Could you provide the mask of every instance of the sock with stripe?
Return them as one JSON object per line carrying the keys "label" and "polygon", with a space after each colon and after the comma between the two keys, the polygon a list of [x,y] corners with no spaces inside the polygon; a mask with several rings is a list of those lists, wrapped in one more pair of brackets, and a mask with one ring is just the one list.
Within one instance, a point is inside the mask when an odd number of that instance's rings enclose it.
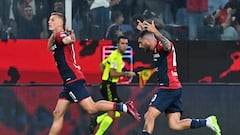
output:
{"label": "sock with stripe", "polygon": [[192,119],[191,125],[190,128],[193,129],[197,128],[206,127],[206,119]]}
{"label": "sock with stripe", "polygon": [[122,112],[127,112],[127,105],[122,103],[115,103],[114,106],[114,110]]}

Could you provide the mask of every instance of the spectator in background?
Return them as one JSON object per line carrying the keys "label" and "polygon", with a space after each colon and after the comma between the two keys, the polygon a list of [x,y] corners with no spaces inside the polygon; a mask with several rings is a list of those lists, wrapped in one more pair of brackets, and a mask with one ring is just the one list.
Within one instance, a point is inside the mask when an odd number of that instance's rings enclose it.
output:
{"label": "spectator in background", "polygon": [[0,3],[0,18],[2,19],[4,15],[4,6],[5,4],[3,0],[1,0]]}
{"label": "spectator in background", "polygon": [[8,37],[8,28],[3,25],[2,19],[0,16],[0,39],[2,39],[2,41],[7,41]]}
{"label": "spectator in background", "polygon": [[[48,9],[49,9],[47,0],[24,0],[24,1],[23,5],[22,3],[23,13],[24,11],[24,8],[29,5],[32,7],[32,12],[33,16],[36,16],[41,17],[41,20],[38,21],[41,21],[41,26],[42,30],[41,28],[40,38],[48,38],[48,32],[47,23],[48,13]],[[24,13],[22,15],[23,17],[24,15]]]}
{"label": "spectator in background", "polygon": [[[236,7],[236,3],[232,2],[228,2],[223,9],[220,9],[218,17],[216,19],[217,25],[221,25],[227,21],[227,19],[231,19],[229,20],[230,22],[230,26],[225,29],[224,30],[223,34],[221,35],[221,39],[224,40],[237,40],[238,38],[238,33],[234,26],[234,22],[236,19],[235,14],[237,10]],[[228,16],[228,11],[226,11],[230,8],[232,9],[231,12],[230,16]],[[231,18],[228,18],[229,17]]]}
{"label": "spectator in background", "polygon": [[16,38],[17,36],[17,32],[18,26],[17,28],[16,18],[19,17],[15,15],[14,12],[15,11],[17,10],[18,12],[18,6],[22,4],[21,3],[20,0],[1,0],[0,6],[0,10],[2,15],[2,20],[3,24],[12,28],[11,31],[13,37]]}
{"label": "spectator in background", "polygon": [[145,5],[145,9],[152,11],[154,14],[155,12],[155,16],[160,17],[158,18],[163,19],[164,8],[165,4],[165,0],[141,0],[139,1],[143,1],[143,5]]}
{"label": "spectator in background", "polygon": [[63,0],[55,0],[54,4],[53,5],[53,11],[55,11],[63,13],[65,12],[65,8]]}
{"label": "spectator in background", "polygon": [[126,24],[130,24],[130,21],[132,20],[130,20],[135,11],[134,7],[135,9],[135,7],[139,8],[140,7],[136,6],[137,2],[136,0],[120,0],[120,2],[112,7],[111,9],[112,13],[114,11],[121,11],[123,15],[124,19],[124,22],[122,23]]}
{"label": "spectator in background", "polygon": [[19,12],[15,12],[15,14],[20,17],[17,18],[18,30],[18,37],[22,39],[36,39],[40,38],[41,29],[42,29],[41,25],[42,21],[42,17],[37,15],[34,16],[33,14],[32,7],[29,5],[24,8],[24,15],[22,16],[17,13]]}
{"label": "spectator in background", "polygon": [[223,35],[228,36],[228,37],[232,35],[232,32],[228,32],[231,30],[234,30],[233,27],[230,26],[231,22],[232,8],[228,8],[227,11],[227,18],[225,22],[221,24],[217,25],[216,24],[216,19],[219,15],[220,14],[220,10],[217,10],[216,14],[214,15],[209,14],[204,16],[203,20],[204,24],[205,25],[199,28],[198,38],[201,40],[222,40],[221,36]]}
{"label": "spectator in background", "polygon": [[216,10],[224,8],[227,3],[229,0],[208,0],[208,14],[213,14]]}
{"label": "spectator in background", "polygon": [[98,31],[99,38],[98,36],[97,39],[103,39],[107,29],[110,24],[110,8],[115,5],[119,3],[121,1],[119,0],[94,0],[91,6],[90,7],[90,11],[94,19],[94,20],[93,24],[95,29],[93,29],[93,33],[94,32]]}
{"label": "spectator in background", "polygon": [[208,0],[186,0],[187,4],[188,21],[188,30],[189,40],[196,40],[197,38],[197,32],[199,27],[203,26],[202,19],[202,18],[204,15],[208,10]]}
{"label": "spectator in background", "polygon": [[113,13],[112,11],[111,18],[112,24],[109,26],[107,31],[106,34],[105,38],[108,39],[110,39],[115,41],[119,38],[117,37],[123,36],[123,33],[121,29],[121,25],[123,24],[124,19],[123,14],[119,11],[114,11]]}
{"label": "spectator in background", "polygon": [[233,23],[233,25],[236,30],[237,30],[238,34],[238,40],[240,40],[240,1],[239,0],[237,1],[238,0],[234,1],[234,3],[236,6],[236,14],[235,12],[233,19],[232,17]]}
{"label": "spectator in background", "polygon": [[173,10],[173,14],[175,22],[175,24],[185,26],[187,26],[188,21],[186,20],[188,20],[187,17],[186,4],[186,0],[174,0]]}
{"label": "spectator in background", "polygon": [[48,17],[48,9],[49,9],[48,5],[47,0],[35,0],[34,5],[35,3],[36,13],[35,15],[37,15],[43,18],[41,18],[42,22],[41,23],[42,27],[40,35],[40,38],[44,39],[48,38],[49,34],[48,33],[48,23],[47,25]]}
{"label": "spectator in background", "polygon": [[76,38],[79,39],[88,39],[90,38],[90,34],[89,36],[88,32],[90,29],[91,23],[89,13],[90,3],[89,5],[88,0],[73,0],[72,10],[73,12],[72,17],[73,15],[72,21],[72,25],[75,35]]}
{"label": "spectator in background", "polygon": [[163,12],[163,22],[166,24],[174,24],[173,8],[173,6],[175,2],[174,0],[165,0],[164,3],[165,1]]}
{"label": "spectator in background", "polygon": [[236,19],[233,24],[233,25],[237,32],[238,36],[237,40],[240,40],[240,21],[239,23]]}
{"label": "spectator in background", "polygon": [[240,25],[240,0],[239,0],[237,1],[236,2],[236,9],[237,7],[236,11],[237,10],[235,14],[236,18],[236,20]]}
{"label": "spectator in background", "polygon": [[3,24],[2,18],[0,16],[0,39],[2,39],[2,41],[6,41],[10,38],[15,38],[12,32],[12,28],[8,26]]}
{"label": "spectator in background", "polygon": [[[130,40],[135,40],[137,37],[139,32],[136,28],[138,23],[137,20],[144,21],[144,16],[141,14],[136,14],[135,16],[134,14],[132,18],[130,18],[130,24],[122,24],[120,27],[121,30],[124,36],[125,36]],[[125,21],[125,18],[124,19]]]}

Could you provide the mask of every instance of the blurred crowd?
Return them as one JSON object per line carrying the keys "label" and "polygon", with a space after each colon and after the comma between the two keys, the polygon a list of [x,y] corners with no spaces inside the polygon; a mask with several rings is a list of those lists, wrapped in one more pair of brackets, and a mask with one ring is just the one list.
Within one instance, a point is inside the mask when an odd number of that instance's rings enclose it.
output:
{"label": "blurred crowd", "polygon": [[[136,40],[136,38],[138,31],[136,30],[137,20],[154,20],[157,27],[165,36],[172,40],[240,40],[240,0],[72,0],[72,26],[78,39],[108,39],[115,40],[118,36],[123,35],[127,36],[130,40]],[[43,39],[48,38],[50,33],[48,30],[48,18],[51,12],[55,11],[64,12],[65,10],[65,0],[0,0],[0,38],[5,41],[8,39]]]}

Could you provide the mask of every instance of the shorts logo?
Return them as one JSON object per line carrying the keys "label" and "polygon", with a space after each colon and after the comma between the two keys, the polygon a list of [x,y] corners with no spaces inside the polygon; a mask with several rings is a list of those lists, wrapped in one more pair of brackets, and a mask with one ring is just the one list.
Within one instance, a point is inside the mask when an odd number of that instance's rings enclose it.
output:
{"label": "shorts logo", "polygon": [[74,92],[70,91],[69,94],[73,100],[74,102],[78,102],[77,98],[76,97],[73,93]]}
{"label": "shorts logo", "polygon": [[70,81],[71,79],[72,78],[67,78],[66,81]]}

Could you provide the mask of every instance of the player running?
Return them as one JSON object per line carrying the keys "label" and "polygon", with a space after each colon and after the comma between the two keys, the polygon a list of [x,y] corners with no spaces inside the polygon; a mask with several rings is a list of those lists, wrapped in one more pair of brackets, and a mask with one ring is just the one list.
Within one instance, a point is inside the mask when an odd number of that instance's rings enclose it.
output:
{"label": "player running", "polygon": [[49,135],[59,135],[63,125],[64,115],[69,107],[70,103],[76,103],[78,104],[89,113],[91,114],[95,113],[99,111],[111,111],[111,110],[115,111],[126,112],[133,116],[138,120],[140,120],[140,117],[131,100],[125,104],[121,103],[115,103],[107,101],[102,100],[95,103],[91,97],[90,97],[85,84],[85,78],[81,70],[80,66],[76,64],[75,54],[74,47],[75,37],[73,32],[66,32],[64,29],[66,20],[64,14],[57,12],[53,12],[50,17],[48,22],[49,26],[49,30],[53,32],[49,40],[48,45],[48,49],[53,52],[54,59],[58,69],[61,77],[64,83],[63,84],[64,87],[59,96],[56,107],[53,113],[54,119],[53,123],[50,130]]}
{"label": "player running", "polygon": [[169,123],[169,127],[174,130],[180,131],[180,130],[200,128],[201,127],[207,127],[214,131],[217,135],[221,135],[221,131],[219,126],[217,122],[217,118],[215,116],[211,116],[205,119],[181,119],[182,107],[182,103],[181,99],[182,93],[182,87],[178,77],[177,69],[176,54],[173,43],[171,42],[158,31],[155,26],[154,21],[150,23],[145,21],[144,22],[138,21],[137,29],[141,31],[141,32],[138,38],[139,48],[142,48],[148,51],[153,51],[153,60],[155,67],[156,65],[158,79],[159,83],[159,90],[153,96],[148,109],[144,116],[145,120],[144,129],[143,127],[142,135],[151,135],[153,131],[154,127],[155,120],[161,113],[165,113],[167,117]]}
{"label": "player running", "polygon": [[[124,76],[131,77],[136,76],[135,72],[124,72],[122,71],[123,65],[123,61],[122,56],[127,49],[128,45],[128,41],[127,37],[121,36],[118,39],[117,44],[118,48],[115,50],[104,60],[102,62],[100,65],[100,69],[102,73],[102,82],[100,86],[100,91],[105,100],[107,100],[113,102],[120,103],[122,102],[119,97],[117,91],[116,84],[119,80],[120,77]],[[116,118],[120,117],[120,112],[110,111],[108,112],[103,114],[97,117],[92,117],[89,127],[90,133],[93,133],[95,128],[98,123],[99,127],[95,134],[96,135],[103,135],[105,132],[109,127],[113,121],[114,118],[117,117]]]}

